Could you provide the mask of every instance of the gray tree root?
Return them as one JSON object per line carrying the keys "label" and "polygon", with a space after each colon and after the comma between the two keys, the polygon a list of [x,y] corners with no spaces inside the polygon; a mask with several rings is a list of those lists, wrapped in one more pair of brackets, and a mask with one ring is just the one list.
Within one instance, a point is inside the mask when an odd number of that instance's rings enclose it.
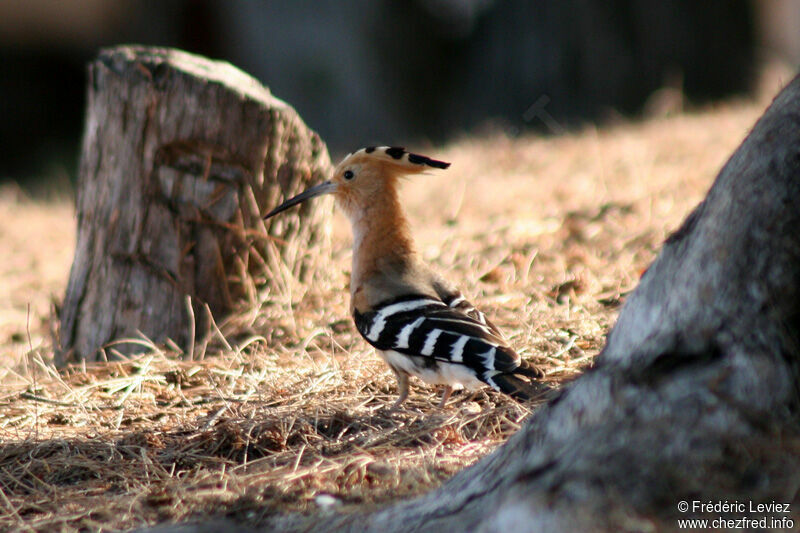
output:
{"label": "gray tree root", "polygon": [[[275,516],[264,530],[379,532],[665,531],[679,529],[679,518],[797,519],[800,461],[798,366],[800,359],[800,78],[794,80],[776,99],[723,169],[705,199],[665,244],[663,250],[627,302],[595,367],[566,387],[533,415],[527,425],[495,452],[425,496],[369,513],[317,517]],[[725,502],[746,504],[745,512],[697,509],[697,503]],[[750,515],[750,504],[790,503],[790,515],[781,509]],[[201,531],[190,525],[160,531]]]}
{"label": "gray tree root", "polygon": [[[137,331],[158,342],[169,338],[187,348],[195,334],[204,332],[205,303],[218,320],[242,302],[252,303],[255,289],[269,280],[271,273],[268,257],[276,245],[299,270],[307,266],[298,250],[320,248],[330,202],[312,203],[267,227],[260,217],[285,194],[291,195],[326,177],[331,167],[326,147],[290,106],[274,97],[258,81],[229,65],[175,50],[138,47],[119,47],[102,51],[90,66],[86,123],[79,174],[77,201],[78,231],[76,251],[61,315],[59,364],[98,357],[98,349],[116,339],[138,336]],[[122,354],[142,349],[136,344],[115,346]],[[287,242],[303,242],[302,248],[280,245]],[[188,310],[186,296],[191,296],[192,314]]]}

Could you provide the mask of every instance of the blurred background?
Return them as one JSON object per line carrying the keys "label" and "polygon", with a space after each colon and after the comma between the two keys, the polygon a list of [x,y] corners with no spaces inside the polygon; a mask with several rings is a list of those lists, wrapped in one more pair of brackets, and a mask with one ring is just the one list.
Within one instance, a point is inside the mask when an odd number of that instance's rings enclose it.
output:
{"label": "blurred background", "polygon": [[334,158],[362,145],[442,143],[465,134],[496,130],[515,136],[531,130],[555,135],[581,125],[674,112],[753,91],[764,63],[779,61],[793,68],[800,62],[800,0],[570,0],[319,0],[315,1],[147,0],[2,0],[0,10],[0,181],[15,181],[25,186],[52,180],[74,181],[84,113],[85,66],[102,46],[131,43],[172,46],[230,62],[261,80],[275,95],[289,102],[329,145]]}

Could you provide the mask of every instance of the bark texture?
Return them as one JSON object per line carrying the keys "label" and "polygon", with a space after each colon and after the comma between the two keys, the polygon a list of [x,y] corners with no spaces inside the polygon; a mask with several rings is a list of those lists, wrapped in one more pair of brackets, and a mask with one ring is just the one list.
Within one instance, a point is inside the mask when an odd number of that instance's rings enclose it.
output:
{"label": "bark texture", "polygon": [[[253,303],[255,291],[271,277],[269,254],[279,249],[299,273],[309,264],[289,242],[314,243],[301,249],[317,249],[325,244],[325,221],[331,210],[331,202],[313,202],[265,227],[260,215],[282,198],[326,177],[331,167],[327,149],[316,133],[308,129],[294,110],[254,79],[230,65],[174,50],[137,47],[120,47],[103,50],[89,66],[88,102],[77,194],[78,233],[76,250],[61,315],[59,364],[82,359],[94,359],[108,342],[142,333],[157,342],[169,338],[182,346],[189,344],[196,331],[203,332],[206,303],[217,320],[241,303]],[[139,349],[134,343],[114,346],[123,354]],[[194,313],[189,313],[186,296],[190,296]]]}

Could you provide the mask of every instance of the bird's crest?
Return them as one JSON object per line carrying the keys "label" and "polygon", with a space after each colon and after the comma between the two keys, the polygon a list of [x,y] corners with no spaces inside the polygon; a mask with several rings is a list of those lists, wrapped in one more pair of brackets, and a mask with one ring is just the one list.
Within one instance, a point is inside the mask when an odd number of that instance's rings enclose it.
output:
{"label": "bird's crest", "polygon": [[397,172],[401,174],[410,174],[423,172],[429,168],[446,169],[450,166],[450,163],[436,160],[426,156],[406,151],[404,147],[377,147],[371,146],[359,150],[345,157],[340,165],[341,166],[360,163],[383,163]]}

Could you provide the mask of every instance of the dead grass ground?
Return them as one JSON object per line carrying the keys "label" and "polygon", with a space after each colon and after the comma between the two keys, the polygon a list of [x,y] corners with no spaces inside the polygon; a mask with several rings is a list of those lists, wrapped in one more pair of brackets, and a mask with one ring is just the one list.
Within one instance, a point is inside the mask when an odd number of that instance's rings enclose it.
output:
{"label": "dead grass ground", "polygon": [[[521,405],[491,392],[467,403],[458,394],[444,410],[435,408],[438,390],[414,387],[407,410],[392,414],[385,411],[396,395],[392,375],[355,331],[348,318],[346,286],[350,259],[348,225],[338,214],[333,222],[334,255],[320,258],[315,282],[305,285],[284,275],[263,295],[261,307],[238,314],[197,345],[193,361],[141,338],[144,354],[128,361],[55,371],[49,337],[51,298],[62,298],[71,262],[75,222],[68,202],[39,203],[25,200],[8,188],[0,196],[0,358],[0,529],[31,531],[119,530],[167,520],[223,515],[254,524],[267,513],[289,510],[311,512],[326,504],[352,508],[395,500],[426,491],[494,449],[522,424],[535,405]],[[504,330],[522,355],[547,369],[549,381],[556,384],[579,373],[599,351],[623,299],[655,256],[663,239],[702,198],[720,167],[765,106],[741,101],[705,111],[554,138],[488,136],[464,139],[430,154],[454,162],[449,171],[408,181],[403,193],[424,258],[453,278]]]}

